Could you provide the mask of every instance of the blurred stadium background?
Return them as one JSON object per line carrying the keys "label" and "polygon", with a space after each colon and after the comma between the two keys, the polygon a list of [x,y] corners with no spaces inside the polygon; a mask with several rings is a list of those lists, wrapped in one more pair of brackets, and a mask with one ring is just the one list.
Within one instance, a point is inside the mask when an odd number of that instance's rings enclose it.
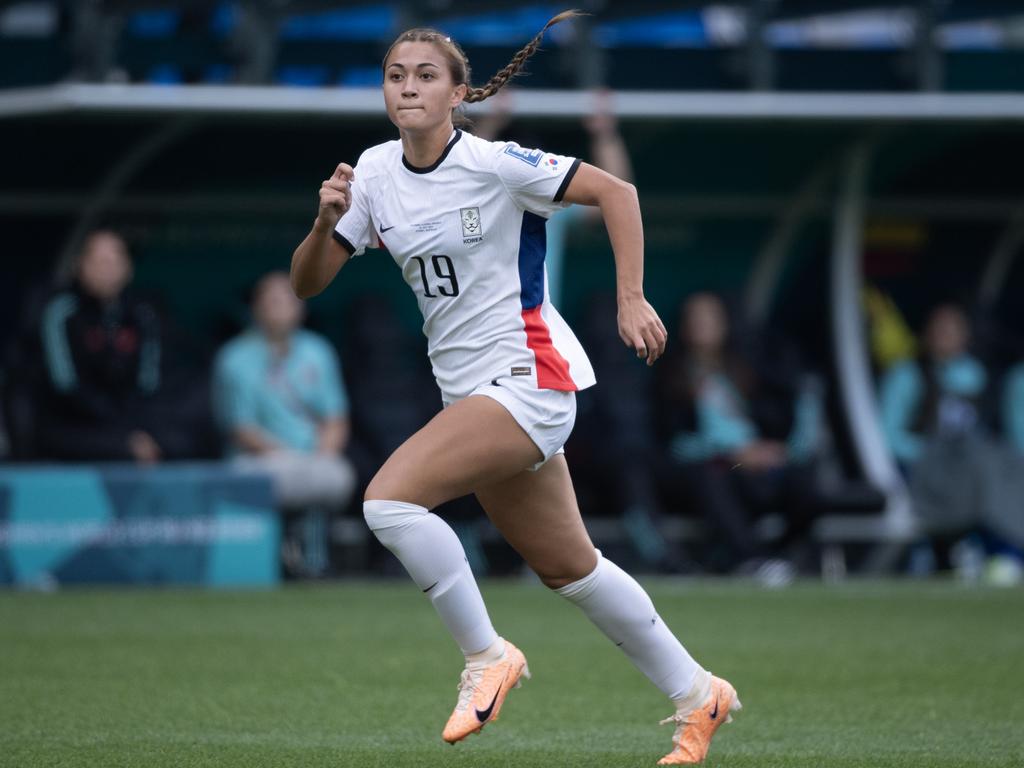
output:
{"label": "blurred stadium background", "polygon": [[[997,435],[1005,431],[997,403],[1001,376],[1022,358],[1021,269],[1024,88],[1024,10],[1016,3],[932,1],[918,2],[589,3],[584,19],[556,29],[501,108],[512,118],[502,135],[569,154],[590,156],[582,120],[602,98],[616,114],[642,196],[647,238],[647,290],[669,327],[675,329],[681,300],[698,289],[722,294],[741,333],[782,337],[799,371],[817,376],[827,405],[818,475],[827,492],[815,532],[833,568],[890,572],[899,568],[918,532],[908,492],[879,422],[875,380],[884,367],[884,328],[868,325],[861,298],[866,285],[892,297],[895,321],[918,330],[931,306],[952,299],[968,309],[974,329],[973,351],[992,372],[983,416]],[[379,60],[397,31],[415,24],[435,25],[462,41],[479,82],[500,66],[558,8],[542,4],[437,2],[417,3],[222,2],[5,2],[0,5],[0,140],[6,148],[0,204],[6,251],[0,302],[5,414],[0,450],[10,462],[7,484],[30,476],[47,457],[36,436],[38,381],[29,351],[46,295],[66,276],[85,233],[104,225],[124,234],[137,261],[136,284],[158,298],[187,341],[185,359],[201,376],[217,347],[247,323],[246,291],[265,270],[284,267],[309,223],[317,183],[339,159],[354,162],[363,148],[393,136],[378,93]],[[416,307],[385,258],[365,259],[310,304],[309,323],[341,349],[357,436],[380,408],[358,382],[365,364],[351,319],[370,302],[392,307],[403,328],[403,356],[390,364],[422,369]],[[613,264],[602,228],[578,226],[569,236],[560,308],[593,346],[606,337],[593,309],[613,288]],[[582,466],[577,478],[600,540],[628,538]],[[653,386],[645,371],[620,372],[612,362],[607,399]],[[334,518],[334,544],[364,546],[357,514]],[[659,523],[668,539],[693,536],[682,507]],[[337,550],[334,571],[363,570],[364,556]],[[7,500],[12,520],[46,514],[38,505]],[[29,575],[7,568],[7,582],[60,577],[38,564]],[[599,394],[583,393],[581,429],[586,434],[588,409],[600,411]],[[479,120],[496,107],[490,101],[469,112]],[[467,512],[467,536],[481,534]],[[588,435],[600,437],[607,424],[594,423]],[[638,419],[654,419],[641,401]],[[574,454],[585,464],[587,440]]]}
{"label": "blurred stadium background", "polygon": [[[400,567],[367,537],[357,502],[299,517],[278,514],[269,478],[236,472],[208,415],[211,365],[218,348],[249,324],[249,293],[261,274],[285,268],[315,213],[317,187],[340,160],[354,163],[364,148],[395,137],[379,93],[381,56],[401,29],[436,26],[462,43],[480,85],[563,5],[433,0],[423,2],[2,0],[0,4],[0,221],[4,247],[0,302],[0,585],[0,734],[0,765],[476,765],[647,765],[652,735],[626,722],[606,683],[657,712],[644,684],[568,612],[550,610],[542,589],[516,578],[484,586],[502,616],[515,618],[550,709],[510,716],[478,751],[440,758],[429,716],[409,722],[409,712],[445,711],[450,675],[420,657],[451,652],[432,616],[406,585],[364,580],[400,574]],[[592,160],[587,119],[610,111],[628,152],[646,223],[646,290],[680,348],[680,307],[693,293],[711,291],[723,298],[739,348],[762,371],[788,430],[799,394],[813,393],[821,407],[810,465],[817,503],[797,561],[732,569],[705,559],[715,512],[672,490],[676,462],[655,375],[625,355],[614,329],[614,266],[602,226],[569,226],[559,307],[594,358],[600,385],[581,395],[578,428],[567,451],[584,515],[599,546],[636,572],[693,576],[650,581],[665,616],[708,663],[731,673],[758,718],[719,749],[730,765],[1022,765],[1020,670],[1024,443],[1012,443],[1024,393],[1013,389],[1024,347],[1024,3],[979,0],[687,2],[580,0],[589,17],[556,27],[507,94],[466,111],[478,125],[500,117],[502,138]],[[39,342],[49,301],[69,280],[84,238],[99,227],[121,233],[135,261],[134,285],[175,329],[165,379],[187,382],[170,396],[202,401],[192,453],[157,465],[57,459],[40,439],[49,382]],[[327,337],[340,354],[354,429],[347,453],[363,485],[389,449],[438,408],[414,301],[386,255],[363,256],[308,306],[307,326]],[[938,495],[968,500],[960,518],[933,527],[886,430],[879,393],[889,368],[920,357],[922,328],[933,307],[948,301],[962,307],[971,327],[970,353],[987,371],[987,387],[971,399],[971,421],[998,490],[981,513],[967,455],[953,453]],[[470,501],[447,509],[480,576],[520,576],[523,567]],[[54,591],[67,585],[266,587],[314,577],[333,584],[290,592]],[[784,498],[749,515],[756,540],[777,541],[791,512]],[[391,669],[412,670],[402,717],[369,657],[383,649]],[[807,581],[769,596],[756,587],[789,585],[795,573]],[[734,572],[738,583],[698,582]],[[351,669],[334,671],[339,647]]]}

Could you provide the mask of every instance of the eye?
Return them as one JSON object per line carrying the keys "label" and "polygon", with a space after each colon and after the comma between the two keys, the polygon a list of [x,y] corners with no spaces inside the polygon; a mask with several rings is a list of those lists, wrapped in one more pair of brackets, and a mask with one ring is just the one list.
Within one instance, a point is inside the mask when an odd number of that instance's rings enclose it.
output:
{"label": "eye", "polygon": [[421,78],[427,80],[429,80],[434,79],[435,75],[433,73],[429,72],[425,72],[421,74]]}
{"label": "eye", "polygon": [[401,80],[402,76],[399,72],[394,72],[389,75],[389,79],[393,82],[397,82],[397,81]]}

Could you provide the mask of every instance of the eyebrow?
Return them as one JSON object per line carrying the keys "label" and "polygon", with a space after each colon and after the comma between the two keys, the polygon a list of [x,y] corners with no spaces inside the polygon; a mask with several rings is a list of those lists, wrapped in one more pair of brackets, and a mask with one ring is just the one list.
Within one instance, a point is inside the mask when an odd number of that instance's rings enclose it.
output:
{"label": "eyebrow", "polygon": [[[417,68],[429,66],[432,67],[439,68],[438,65],[431,62],[424,62],[417,65]],[[400,63],[393,63],[387,68],[397,67],[403,69],[405,69],[404,65]]]}

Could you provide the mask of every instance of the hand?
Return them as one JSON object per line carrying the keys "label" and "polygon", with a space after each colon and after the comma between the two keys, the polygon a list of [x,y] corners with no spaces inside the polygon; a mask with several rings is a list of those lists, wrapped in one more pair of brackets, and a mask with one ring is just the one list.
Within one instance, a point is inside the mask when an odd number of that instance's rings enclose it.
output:
{"label": "hand", "polygon": [[737,464],[753,470],[769,470],[783,466],[786,461],[786,449],[784,445],[776,441],[756,440],[746,446],[738,452],[733,457]]}
{"label": "hand", "polygon": [[351,204],[351,184],[354,179],[354,171],[348,164],[339,163],[331,177],[323,181],[320,190],[320,198],[318,215],[317,220],[332,229],[336,226],[337,222],[347,211]]}
{"label": "hand", "polygon": [[618,325],[620,337],[626,345],[634,349],[639,358],[645,358],[649,367],[663,354],[667,338],[667,332],[661,320],[651,305],[642,296],[634,299],[620,299],[618,307]]}
{"label": "hand", "polygon": [[133,431],[129,436],[128,444],[130,452],[137,463],[142,464],[155,464],[162,458],[162,452],[160,447],[152,437],[147,433],[143,431]]}

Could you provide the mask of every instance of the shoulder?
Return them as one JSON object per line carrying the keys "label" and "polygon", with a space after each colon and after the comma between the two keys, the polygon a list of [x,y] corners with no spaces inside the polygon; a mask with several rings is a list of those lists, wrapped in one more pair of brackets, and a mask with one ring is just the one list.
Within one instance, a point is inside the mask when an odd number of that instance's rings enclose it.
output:
{"label": "shoulder", "polygon": [[237,336],[225,343],[216,354],[215,366],[220,369],[234,369],[245,367],[259,351],[262,342],[255,333],[248,331]]}
{"label": "shoulder", "polygon": [[305,329],[301,329],[295,332],[294,338],[294,342],[297,348],[301,350],[304,354],[317,357],[322,360],[328,360],[333,359],[336,355],[334,348],[330,341],[325,337],[313,331]]}
{"label": "shoulder", "polygon": [[401,155],[401,142],[397,140],[392,140],[371,147],[363,151],[358,158],[356,166],[361,174],[357,179],[374,176],[385,171],[391,161]]}
{"label": "shoulder", "polygon": [[973,356],[964,355],[956,359],[950,369],[950,373],[954,380],[954,385],[959,389],[966,392],[979,391],[987,385],[987,372],[983,364]]}
{"label": "shoulder", "polygon": [[921,378],[921,373],[917,363],[909,360],[905,360],[894,364],[886,371],[883,377],[883,384],[889,387],[913,388],[919,385]]}
{"label": "shoulder", "polygon": [[62,320],[65,319],[76,311],[79,304],[78,299],[75,293],[69,290],[63,290],[55,293],[46,299],[43,309],[44,318],[49,320],[59,316]]}

